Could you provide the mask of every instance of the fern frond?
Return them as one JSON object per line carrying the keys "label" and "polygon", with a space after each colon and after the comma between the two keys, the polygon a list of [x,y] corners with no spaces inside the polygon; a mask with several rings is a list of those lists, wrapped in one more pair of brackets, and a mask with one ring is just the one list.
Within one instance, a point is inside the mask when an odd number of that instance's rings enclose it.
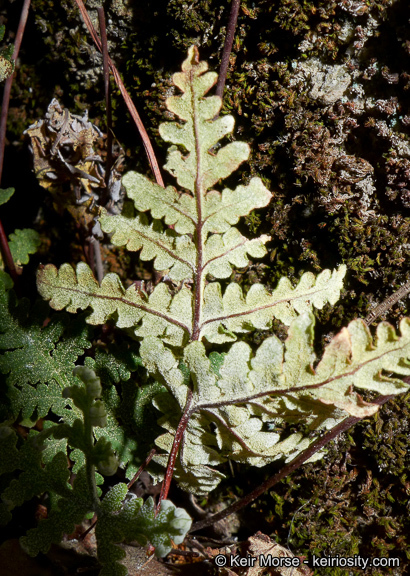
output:
{"label": "fern frond", "polygon": [[[257,208],[265,208],[273,197],[258,177],[232,190],[222,187],[220,182],[247,160],[250,150],[247,144],[234,141],[224,145],[223,139],[233,131],[234,119],[228,115],[216,118],[222,103],[220,97],[207,95],[217,78],[199,58],[196,47],[191,47],[179,73],[173,75],[173,83],[181,92],[167,99],[166,106],[178,119],[160,125],[159,133],[170,146],[165,168],[176,179],[179,189],[170,186],[163,188],[135,172],[128,173],[123,180],[129,199],[121,215],[114,216],[102,211],[100,217],[102,229],[111,234],[113,244],[138,252],[142,261],[153,261],[154,269],[167,271],[175,286],[159,283],[149,296],[130,287],[126,291],[117,276],[109,273],[99,286],[86,264],[78,264],[76,272],[68,264],[61,267],[46,266],[38,272],[38,290],[53,308],[73,312],[91,307],[90,324],[102,324],[110,318],[121,328],[131,328],[141,341],[140,351],[143,364],[167,389],[156,397],[153,402],[164,414],[159,423],[168,431],[156,440],[163,452],[156,460],[165,465],[173,447],[171,463],[178,447],[173,438],[182,438],[176,473],[183,488],[203,494],[216,486],[222,476],[214,467],[229,459],[261,466],[278,458],[291,459],[313,442],[315,434],[306,438],[297,428],[285,437],[275,430],[275,423],[309,426],[318,436],[320,429],[331,427],[350,414],[361,417],[373,414],[378,406],[363,401],[357,391],[364,388],[384,394],[396,394],[409,388],[398,377],[409,374],[410,336],[408,321],[402,322],[400,338],[385,324],[379,326],[375,345],[364,323],[353,322],[330,343],[317,367],[313,347],[313,310],[338,301],[346,271],[344,264],[334,271],[325,270],[316,276],[309,272],[302,275],[295,287],[284,277],[271,292],[263,284],[254,284],[245,294],[237,284],[230,283],[224,288],[215,279],[229,279],[233,268],[247,266],[250,258],[264,257],[269,236],[247,239],[236,227],[239,219]],[[290,327],[285,346],[274,336],[267,338],[255,352],[244,342],[236,342],[237,335],[270,328],[273,317]],[[207,353],[205,345],[235,342],[225,354]],[[113,392],[112,405],[118,402]]]}
{"label": "fern frond", "polygon": [[[236,340],[235,334],[256,329],[269,329],[273,317],[287,324],[299,313],[337,301],[345,272],[344,265],[334,272],[324,271],[316,278],[310,273],[304,274],[295,289],[287,279],[282,279],[271,295],[262,285],[254,285],[245,296],[237,285],[230,284],[222,295],[220,284],[213,282],[207,283],[207,278],[227,279],[231,274],[233,267],[243,267],[249,264],[249,258],[260,258],[266,254],[265,244],[271,239],[266,235],[251,240],[242,235],[235,226],[241,217],[268,204],[272,196],[259,178],[252,178],[249,183],[232,190],[226,188],[221,192],[210,188],[231,173],[249,156],[249,147],[245,143],[233,142],[221,147],[216,154],[210,149],[234,129],[234,120],[230,115],[214,119],[221,106],[220,97],[206,95],[216,80],[216,74],[207,71],[207,64],[199,61],[197,49],[192,46],[182,66],[182,72],[175,74],[173,80],[183,94],[167,99],[167,108],[178,116],[180,122],[161,124],[160,134],[171,146],[166,167],[183,189],[178,191],[170,185],[164,189],[144,176],[133,172],[126,174],[122,180],[137,213],[126,205],[122,215],[114,216],[102,211],[100,218],[102,229],[112,235],[112,243],[139,252],[142,261],[154,260],[154,269],[166,271],[173,282],[190,281],[192,290],[185,286],[174,294],[163,284],[158,285],[148,299],[132,287],[125,290],[116,274],[108,274],[99,287],[86,264],[79,264],[75,273],[69,265],[63,265],[58,272],[53,266],[47,266],[38,272],[38,286],[40,293],[57,310],[66,309],[70,312],[90,307],[94,310],[87,322],[99,325],[114,316],[117,327],[132,328],[140,339],[157,336],[169,345],[181,347],[189,341],[205,338],[210,342],[219,343]],[[163,230],[161,219],[174,229]]]}

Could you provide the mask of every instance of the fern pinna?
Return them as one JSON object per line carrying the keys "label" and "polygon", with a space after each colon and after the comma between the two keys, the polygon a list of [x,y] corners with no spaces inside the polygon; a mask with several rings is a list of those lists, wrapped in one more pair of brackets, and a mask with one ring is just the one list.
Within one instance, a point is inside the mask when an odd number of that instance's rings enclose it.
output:
{"label": "fern pinna", "polygon": [[[252,178],[246,186],[219,191],[212,189],[249,157],[249,146],[240,142],[231,142],[221,148],[219,141],[233,131],[234,121],[231,115],[218,117],[222,100],[216,96],[204,97],[217,81],[217,74],[207,71],[207,63],[199,61],[197,47],[191,47],[179,73],[172,80],[183,94],[166,99],[167,107],[179,120],[162,124],[159,130],[163,139],[171,144],[165,169],[176,178],[180,191],[171,186],[164,189],[139,173],[129,172],[122,180],[133,205],[128,204],[121,215],[114,216],[102,211],[100,221],[103,231],[112,234],[111,243],[140,253],[141,261],[154,260],[155,270],[166,271],[173,284],[171,288],[162,281],[149,296],[131,286],[125,290],[116,274],[108,274],[99,286],[87,265],[80,263],[75,271],[67,264],[58,270],[50,264],[38,273],[38,289],[54,308],[72,312],[90,307],[94,310],[87,322],[100,325],[113,316],[119,328],[132,328],[141,342],[140,352],[144,367],[166,386],[168,392],[155,398],[154,404],[164,414],[158,422],[168,431],[155,441],[163,451],[156,459],[171,471],[175,467],[175,477],[183,488],[198,493],[205,493],[214,488],[223,476],[215,467],[228,459],[260,466],[284,456],[289,460],[305,449],[323,429],[331,428],[349,414],[363,417],[374,413],[379,406],[364,401],[354,388],[394,395],[409,388],[396,376],[410,374],[406,361],[410,342],[409,321],[403,320],[400,338],[386,322],[379,325],[375,344],[365,323],[357,319],[341,331],[327,347],[322,359],[317,365],[313,347],[314,318],[311,310],[338,301],[345,271],[343,264],[333,272],[326,270],[316,276],[305,272],[295,288],[285,277],[271,293],[261,284],[254,284],[245,295],[237,283],[228,283],[224,290],[216,279],[227,280],[233,268],[248,265],[248,257],[262,257],[266,252],[267,235],[249,241],[235,226],[241,217],[270,203],[271,195],[259,178]],[[288,338],[284,344],[275,336],[270,336],[255,350],[237,337],[255,329],[270,329],[272,317],[289,326]],[[283,438],[275,428],[282,422],[308,424],[311,431],[308,437],[297,431]],[[212,346],[233,342],[228,352],[208,351]]]}

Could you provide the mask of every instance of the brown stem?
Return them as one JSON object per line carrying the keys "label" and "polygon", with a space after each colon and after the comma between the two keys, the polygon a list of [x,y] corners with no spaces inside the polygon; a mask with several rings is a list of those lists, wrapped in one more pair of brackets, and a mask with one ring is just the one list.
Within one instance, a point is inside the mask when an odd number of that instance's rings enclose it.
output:
{"label": "brown stem", "polygon": [[[350,416],[344,420],[316,441],[292,461],[281,469],[278,473],[271,477],[247,495],[223,510],[203,520],[196,522],[192,527],[190,532],[194,532],[214,524],[219,521],[236,512],[240,509],[246,506],[295,470],[308,460],[312,456],[337,436],[351,427],[361,420],[361,418]],[[394,397],[394,395],[379,396],[373,403],[382,405]]]}
{"label": "brown stem", "polygon": [[101,252],[101,248],[99,240],[92,236],[90,238],[90,253],[92,247],[92,259],[92,263],[91,267],[94,275],[96,275],[98,282],[101,286],[104,274],[103,273],[103,266]]}
{"label": "brown stem", "polygon": [[364,321],[368,326],[375,320],[380,316],[386,312],[397,302],[406,296],[410,291],[410,280],[387,298],[369,313],[364,320]]}
{"label": "brown stem", "polygon": [[96,515],[94,515],[93,520],[91,524],[78,538],[78,539],[81,543],[86,537],[93,529],[96,526],[97,522]]}
{"label": "brown stem", "polygon": [[232,48],[240,4],[240,0],[231,0],[231,9],[227,28],[224,47],[221,61],[221,65],[216,90],[216,94],[222,98],[224,90],[229,63],[230,56]]}
{"label": "brown stem", "polygon": [[110,177],[110,173],[112,164],[112,115],[110,94],[109,71],[109,61],[107,37],[104,10],[103,6],[98,6],[97,9],[99,20],[103,60],[103,67],[104,85],[106,108],[107,136],[107,150],[105,180],[107,191]]}
{"label": "brown stem", "polygon": [[92,273],[95,278],[96,275],[96,265],[94,253],[94,245],[92,241],[93,239],[92,237],[89,239],[87,239],[86,252],[86,258],[87,262],[91,269]]}
{"label": "brown stem", "polygon": [[[157,183],[164,188],[164,185],[156,157],[147,133],[140,117],[124,85],[117,69],[109,56],[108,57],[108,63],[116,83],[132,117],[138,129],[152,170]],[[82,16],[95,44],[100,52],[102,52],[102,44],[96,32],[84,5],[83,0],[75,0],[78,6]]]}
{"label": "brown stem", "polygon": [[152,459],[156,452],[156,448],[153,448],[148,455],[134,476],[127,486],[128,490],[129,490],[139,477],[144,469],[146,468],[149,463]]}
{"label": "brown stem", "polygon": [[9,272],[14,284],[15,288],[18,293],[19,290],[19,278],[8,243],[6,234],[3,227],[1,220],[0,221],[0,248],[3,260]]}
{"label": "brown stem", "polygon": [[[4,158],[6,128],[9,104],[12,83],[15,75],[14,73],[6,79],[3,95],[0,124],[0,182],[1,180]],[[18,56],[28,16],[31,0],[24,0],[19,23],[14,44],[14,49],[12,58],[15,62]]]}
{"label": "brown stem", "polygon": [[192,391],[188,389],[188,393],[184,412],[179,422],[175,435],[172,447],[169,456],[164,480],[162,486],[157,506],[156,513],[159,512],[161,501],[167,498],[173,474],[175,466],[175,463],[179,448],[191,415],[190,409],[192,402]]}
{"label": "brown stem", "polygon": [[[1,182],[4,160],[7,121],[11,89],[15,73],[14,73],[6,79],[4,88],[0,118],[0,182]],[[19,278],[10,250],[6,235],[2,224],[0,220],[0,248],[3,259],[8,269],[14,283],[17,294],[20,292],[19,285]],[[24,0],[19,23],[14,44],[12,59],[16,61],[18,56],[28,16],[31,0]]]}

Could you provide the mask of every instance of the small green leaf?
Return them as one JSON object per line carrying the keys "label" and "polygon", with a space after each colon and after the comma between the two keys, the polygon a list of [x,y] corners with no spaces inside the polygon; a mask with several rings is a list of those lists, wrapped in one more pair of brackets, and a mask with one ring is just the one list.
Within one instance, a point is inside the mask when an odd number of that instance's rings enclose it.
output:
{"label": "small green leaf", "polygon": [[10,234],[10,250],[12,254],[14,262],[19,265],[23,265],[29,263],[29,255],[35,253],[39,247],[41,242],[39,234],[35,230],[29,229],[23,229],[21,230],[17,229],[14,233]]}
{"label": "small green leaf", "polygon": [[10,187],[6,189],[0,189],[0,205],[5,204],[11,198],[15,191],[15,189]]}

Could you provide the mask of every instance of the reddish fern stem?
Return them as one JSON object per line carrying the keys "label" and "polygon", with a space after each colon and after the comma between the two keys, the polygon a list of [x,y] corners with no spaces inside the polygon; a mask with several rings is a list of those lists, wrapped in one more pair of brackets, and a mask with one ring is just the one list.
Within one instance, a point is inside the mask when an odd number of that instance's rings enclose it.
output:
{"label": "reddish fern stem", "polygon": [[[10,97],[12,83],[14,78],[14,73],[6,79],[3,94],[0,121],[0,183],[3,169],[7,121]],[[19,292],[19,278],[10,250],[6,235],[1,220],[0,223],[0,247],[3,259],[8,269],[14,283],[16,291]],[[15,62],[19,53],[24,32],[28,16],[31,0],[24,0],[17,32],[14,45],[14,49],[12,57]]]}
{"label": "reddish fern stem", "polygon": [[156,452],[155,448],[150,451],[150,452],[147,457],[142,464],[132,479],[128,484],[127,486],[128,490],[129,490],[139,477],[144,469],[147,467],[149,463],[152,459]]}
{"label": "reddish fern stem", "polygon": [[221,65],[216,90],[216,94],[222,98],[224,90],[229,63],[230,56],[232,49],[234,37],[240,5],[240,0],[232,0],[231,5],[231,9],[227,28],[224,47],[221,61]]}
{"label": "reddish fern stem", "polygon": [[107,189],[109,181],[112,162],[112,115],[110,93],[109,70],[109,66],[108,57],[109,59],[107,37],[104,10],[103,6],[98,6],[97,9],[99,20],[100,31],[102,47],[103,63],[104,89],[105,94],[106,110],[107,134],[107,149],[105,181]]}
{"label": "reddish fern stem", "polygon": [[[152,170],[157,183],[164,188],[164,183],[160,171],[156,157],[147,133],[140,117],[124,85],[117,69],[109,56],[108,57],[108,63],[116,83],[140,134]],[[85,23],[95,44],[100,52],[102,52],[102,44],[93,25],[82,0],[75,0]]]}
{"label": "reddish fern stem", "polygon": [[192,391],[188,390],[187,400],[185,406],[183,414],[179,422],[175,435],[172,447],[168,459],[167,467],[156,510],[156,514],[159,512],[161,501],[167,498],[173,474],[174,471],[177,454],[191,415]]}

